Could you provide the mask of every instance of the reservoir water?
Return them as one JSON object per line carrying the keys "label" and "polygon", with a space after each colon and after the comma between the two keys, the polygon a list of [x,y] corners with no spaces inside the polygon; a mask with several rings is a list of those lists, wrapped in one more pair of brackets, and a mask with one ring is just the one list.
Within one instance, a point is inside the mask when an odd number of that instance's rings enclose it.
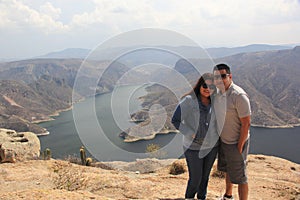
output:
{"label": "reservoir water", "polygon": [[[40,136],[41,146],[42,150],[46,148],[50,148],[54,158],[59,158],[63,159],[70,155],[74,155],[79,156],[79,149],[83,144],[99,161],[112,161],[117,160],[126,161],[130,161],[148,156],[144,154],[148,144],[158,144],[162,149],[164,158],[177,158],[182,155],[182,138],[180,134],[173,133],[165,135],[157,135],[153,140],[146,140],[129,143],[125,143],[119,135],[121,131],[131,126],[135,126],[134,123],[129,122],[130,116],[126,116],[126,112],[133,112],[141,109],[138,98],[146,93],[145,86],[122,86],[112,94],[110,93],[99,95],[92,99],[88,99],[77,104],[75,109],[63,112],[52,121],[42,123],[38,124],[50,131],[50,134],[46,136]],[[280,129],[280,128],[273,129],[265,128],[251,127],[251,131],[250,154],[258,154],[271,155],[287,159],[300,164],[300,150],[299,146],[300,138],[300,127]],[[80,114],[80,118],[77,117],[76,126],[74,120],[73,111]],[[97,118],[97,125],[91,120],[93,112]],[[123,107],[129,103],[129,108]],[[90,105],[95,105],[93,111]],[[113,120],[116,118],[122,119],[119,121]],[[113,107],[113,112],[110,108]],[[101,131],[98,130],[101,126]]]}

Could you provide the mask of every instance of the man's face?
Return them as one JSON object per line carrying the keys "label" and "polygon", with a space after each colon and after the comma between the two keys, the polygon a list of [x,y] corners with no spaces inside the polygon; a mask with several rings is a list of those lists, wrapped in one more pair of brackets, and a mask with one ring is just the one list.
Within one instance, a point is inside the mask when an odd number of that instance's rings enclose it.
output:
{"label": "man's face", "polygon": [[214,73],[214,83],[216,87],[222,91],[222,92],[227,90],[229,87],[232,81],[232,75],[227,73],[225,69],[221,69],[223,70],[215,70]]}

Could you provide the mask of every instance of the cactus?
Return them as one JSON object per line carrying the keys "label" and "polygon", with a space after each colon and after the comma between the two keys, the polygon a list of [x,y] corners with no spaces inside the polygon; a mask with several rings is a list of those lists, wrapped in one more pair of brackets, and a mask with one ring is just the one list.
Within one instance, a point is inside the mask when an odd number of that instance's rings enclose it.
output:
{"label": "cactus", "polygon": [[44,160],[50,160],[51,158],[51,150],[48,148],[46,148],[43,153],[43,156]]}
{"label": "cactus", "polygon": [[84,146],[81,146],[80,150],[81,164],[87,166],[91,166],[91,165],[93,161],[93,159],[89,157],[87,159],[85,150]]}
{"label": "cactus", "polygon": [[92,158],[88,157],[86,160],[86,166],[91,166],[92,160],[93,162]]}
{"label": "cactus", "polygon": [[82,165],[86,165],[86,156],[85,149],[82,145],[80,149],[80,153],[81,161]]}

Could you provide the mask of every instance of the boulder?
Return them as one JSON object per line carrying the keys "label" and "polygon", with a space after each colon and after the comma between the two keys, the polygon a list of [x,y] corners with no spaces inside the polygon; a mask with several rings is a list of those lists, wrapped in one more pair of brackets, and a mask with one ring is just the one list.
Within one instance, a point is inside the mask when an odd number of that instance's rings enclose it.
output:
{"label": "boulder", "polygon": [[22,160],[31,159],[39,157],[40,153],[40,142],[38,137],[34,133],[30,132],[17,132],[13,130],[5,129],[1,129],[0,127],[0,162],[14,162],[17,160]]}

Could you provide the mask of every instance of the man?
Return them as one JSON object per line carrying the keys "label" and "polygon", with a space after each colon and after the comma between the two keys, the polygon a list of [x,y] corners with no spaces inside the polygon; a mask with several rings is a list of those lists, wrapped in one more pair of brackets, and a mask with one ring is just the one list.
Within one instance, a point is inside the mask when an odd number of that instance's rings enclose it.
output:
{"label": "man", "polygon": [[240,200],[248,200],[248,185],[246,171],[246,160],[248,152],[249,142],[248,143],[249,137],[250,119],[251,113],[250,102],[247,94],[243,89],[233,83],[230,67],[225,64],[219,64],[214,67],[214,83],[219,90],[214,99],[214,108],[216,113],[218,129],[221,140],[221,144],[218,159],[218,169],[225,172],[226,190],[224,195],[221,200],[233,199],[232,192],[233,184],[238,184],[238,192]]}

